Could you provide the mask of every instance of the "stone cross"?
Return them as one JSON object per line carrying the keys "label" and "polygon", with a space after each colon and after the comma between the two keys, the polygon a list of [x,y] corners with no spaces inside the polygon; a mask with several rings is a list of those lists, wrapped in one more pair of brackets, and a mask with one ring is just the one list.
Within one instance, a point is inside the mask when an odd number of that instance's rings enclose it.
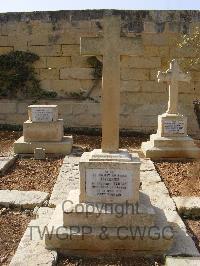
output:
{"label": "stone cross", "polygon": [[103,67],[102,90],[102,101],[101,105],[102,109],[102,142],[101,147],[103,152],[117,152],[119,148],[119,121],[120,99],[120,55],[142,55],[143,50],[142,48],[141,39],[128,37],[120,37],[121,29],[121,20],[120,16],[105,16],[103,20],[103,37],[81,37],[81,54],[84,55],[97,55],[95,56],[103,55]]}
{"label": "stone cross", "polygon": [[169,85],[169,95],[168,108],[167,113],[170,114],[177,114],[178,112],[178,82],[180,81],[189,82],[190,80],[191,79],[189,74],[188,73],[184,73],[181,71],[179,66],[177,60],[173,59],[170,64],[170,68],[165,72],[158,71],[158,76],[157,74],[158,82],[166,81]]}

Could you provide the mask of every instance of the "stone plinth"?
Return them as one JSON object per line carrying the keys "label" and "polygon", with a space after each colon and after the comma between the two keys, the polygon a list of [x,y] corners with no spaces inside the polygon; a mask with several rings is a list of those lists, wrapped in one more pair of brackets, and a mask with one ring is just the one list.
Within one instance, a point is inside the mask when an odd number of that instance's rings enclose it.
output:
{"label": "stone plinth", "polygon": [[165,158],[200,158],[200,150],[194,143],[193,139],[187,135],[187,118],[182,115],[178,114],[169,114],[165,113],[165,114],[158,116],[158,129],[157,134],[152,134],[150,137],[150,141],[142,143],[142,150],[145,156],[146,157],[154,159]]}
{"label": "stone plinth", "polygon": [[63,120],[64,119],[59,119],[56,121],[45,123],[37,122],[33,122],[29,120],[25,121],[23,125],[23,131],[24,141],[28,142],[31,141],[62,141],[64,135]]}
{"label": "stone plinth", "polygon": [[72,190],[69,194],[68,198],[69,198],[71,202],[65,201],[62,206],[63,208],[63,226],[71,226],[75,225],[84,226],[84,225],[99,226],[100,227],[105,224],[105,225],[110,227],[117,226],[117,220],[121,221],[120,222],[120,226],[138,226],[136,225],[145,226],[153,226],[155,223],[155,211],[151,204],[148,196],[141,192],[139,194],[139,201],[135,204],[131,204],[127,202],[122,204],[115,203],[111,204],[99,203],[81,203],[81,208],[79,208],[79,190]]}
{"label": "stone plinth", "polygon": [[72,136],[64,136],[61,142],[54,142],[50,141],[44,142],[46,141],[41,142],[37,141],[32,142],[28,142],[24,141],[24,137],[22,135],[14,144],[14,153],[17,154],[33,154],[35,149],[39,147],[45,149],[46,153],[49,154],[64,154],[62,155],[70,154],[72,149],[73,140]]}
{"label": "stone plinth", "polygon": [[[94,211],[91,209],[93,205],[87,203],[83,204],[78,201],[79,190],[75,190],[70,193],[65,203],[56,207],[54,214],[48,226],[48,230],[51,234],[45,234],[45,244],[48,249],[53,249],[65,254],[74,255],[82,254],[83,255],[127,255],[131,256],[131,252],[142,254],[161,254],[169,248],[173,240],[173,236],[172,229],[164,222],[164,218],[160,223],[160,217],[157,217],[148,197],[141,193],[137,208],[133,208],[137,205],[133,204],[127,213],[125,208],[119,212],[119,206],[125,206],[120,204],[114,205],[104,205],[104,209],[99,209],[100,205],[95,205]],[[71,207],[64,207],[70,203],[72,203]],[[113,207],[113,211],[111,213],[109,206]],[[130,209],[135,210],[131,213]],[[114,208],[118,205],[118,209]]]}
{"label": "stone plinth", "polygon": [[116,152],[107,153],[97,149],[89,153],[84,153],[81,158],[79,165],[80,173],[80,202],[98,202],[104,203],[108,202],[123,203],[127,202],[136,203],[139,198],[140,173],[140,161],[137,154],[130,155],[126,150],[120,150]]}
{"label": "stone plinth", "polygon": [[14,152],[18,154],[34,153],[34,149],[40,148],[45,149],[46,153],[70,154],[73,142],[72,136],[64,136],[63,119],[58,119],[58,105],[30,105],[28,108],[29,120],[25,121],[23,125],[23,136],[14,143]]}

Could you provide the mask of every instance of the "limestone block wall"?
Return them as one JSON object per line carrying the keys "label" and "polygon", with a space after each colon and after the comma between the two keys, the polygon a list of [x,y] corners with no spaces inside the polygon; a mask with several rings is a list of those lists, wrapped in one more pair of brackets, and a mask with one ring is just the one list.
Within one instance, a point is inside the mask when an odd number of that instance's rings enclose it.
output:
{"label": "limestone block wall", "polygon": [[[121,56],[121,114],[120,118],[121,128],[145,132],[155,131],[157,126],[157,115],[162,113],[167,109],[168,93],[167,84],[158,84],[156,78],[157,71],[164,67],[169,59],[173,57],[178,58],[183,56],[188,57],[193,56],[189,49],[181,51],[176,47],[176,43],[182,34],[191,32],[196,26],[200,26],[200,11],[127,11],[105,10],[94,10],[90,11],[67,11],[49,12],[15,13],[0,14],[0,54],[15,50],[31,51],[39,55],[41,59],[34,65],[43,89],[57,91],[59,99],[40,101],[42,103],[59,104],[60,116],[64,118],[66,127],[100,127],[101,123],[100,103],[101,99],[101,81],[94,78],[92,66],[88,62],[86,57],[80,56],[80,36],[96,36],[102,32],[102,18],[105,13],[114,14],[120,14],[122,18],[122,36],[141,36],[145,54],[141,56],[130,57],[126,56]],[[200,132],[193,108],[193,100],[200,98],[200,72],[193,71],[191,84],[180,83],[180,92],[179,96],[180,112],[188,116],[188,125],[189,133],[197,136]],[[27,105],[33,102],[30,100],[0,99],[0,124],[21,124],[27,117]],[[70,95],[74,92],[78,94],[83,91],[87,92],[93,87],[90,97],[96,101],[88,100],[71,99]]]}

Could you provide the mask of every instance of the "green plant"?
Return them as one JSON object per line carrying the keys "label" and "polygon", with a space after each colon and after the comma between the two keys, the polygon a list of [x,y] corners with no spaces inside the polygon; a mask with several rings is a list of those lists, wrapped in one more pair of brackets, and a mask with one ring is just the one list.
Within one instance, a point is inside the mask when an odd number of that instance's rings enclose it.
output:
{"label": "green plant", "polygon": [[31,97],[41,98],[46,97],[50,98],[55,97],[56,93],[54,92],[50,92],[43,90],[40,86],[40,82],[37,78],[35,70],[33,64],[35,61],[39,60],[39,56],[33,53],[21,51],[13,51],[6,54],[0,56],[0,96],[5,97],[13,98],[22,97],[27,97],[27,98]]}

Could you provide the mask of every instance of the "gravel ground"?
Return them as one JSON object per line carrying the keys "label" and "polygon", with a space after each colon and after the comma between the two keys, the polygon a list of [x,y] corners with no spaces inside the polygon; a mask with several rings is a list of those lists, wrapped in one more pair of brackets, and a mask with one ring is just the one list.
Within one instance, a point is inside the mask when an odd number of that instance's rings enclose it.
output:
{"label": "gravel ground", "polygon": [[[18,139],[21,135],[22,137],[22,132],[12,131],[0,131],[0,156],[8,156],[13,154],[13,145],[14,141]],[[86,135],[80,134],[73,134],[74,145],[77,145],[82,147],[85,151],[89,151],[95,148],[100,148],[101,144],[101,137],[99,136]],[[133,136],[125,137],[120,137],[120,147],[129,149],[130,151],[133,149],[139,149],[143,141],[147,141],[148,139],[148,135],[137,133],[136,132]]]}
{"label": "gravel ground", "polygon": [[[82,135],[74,134],[73,133],[73,138],[74,144],[80,146],[85,150],[89,151],[95,149],[97,149],[101,147],[101,136]],[[125,137],[126,136],[120,136],[120,148],[122,148],[127,149],[131,151],[133,149],[139,149],[143,141],[147,141],[148,139],[148,135],[137,133],[136,132],[133,136],[129,136]]]}
{"label": "gravel ground", "polygon": [[22,211],[13,211],[9,209],[2,208],[1,210],[0,208],[0,265],[9,265],[9,264],[11,260],[26,229],[28,224],[30,221],[32,217],[32,212],[28,211],[20,212]]}
{"label": "gravel ground", "polygon": [[95,266],[93,265],[100,266],[159,266],[164,265],[164,261],[162,257],[156,257],[148,258],[142,257],[126,258],[116,259],[103,258],[99,259],[95,258],[65,258],[61,256],[60,257],[57,266]]}
{"label": "gravel ground", "polygon": [[163,161],[161,162],[155,162],[155,166],[158,172],[162,178],[169,191],[172,197],[173,196],[200,196],[200,161],[187,161],[177,162],[167,161]]}
{"label": "gravel ground", "polygon": [[17,159],[16,163],[9,169],[7,173],[0,178],[0,189],[18,190],[22,190],[27,191],[32,190],[43,191],[48,193],[51,192],[56,181],[63,159],[56,159],[51,158],[44,160],[35,160],[32,158],[27,159]]}
{"label": "gravel ground", "polygon": [[189,233],[195,243],[197,248],[199,251],[200,253],[200,220],[191,220],[188,219],[184,220],[185,223]]}

